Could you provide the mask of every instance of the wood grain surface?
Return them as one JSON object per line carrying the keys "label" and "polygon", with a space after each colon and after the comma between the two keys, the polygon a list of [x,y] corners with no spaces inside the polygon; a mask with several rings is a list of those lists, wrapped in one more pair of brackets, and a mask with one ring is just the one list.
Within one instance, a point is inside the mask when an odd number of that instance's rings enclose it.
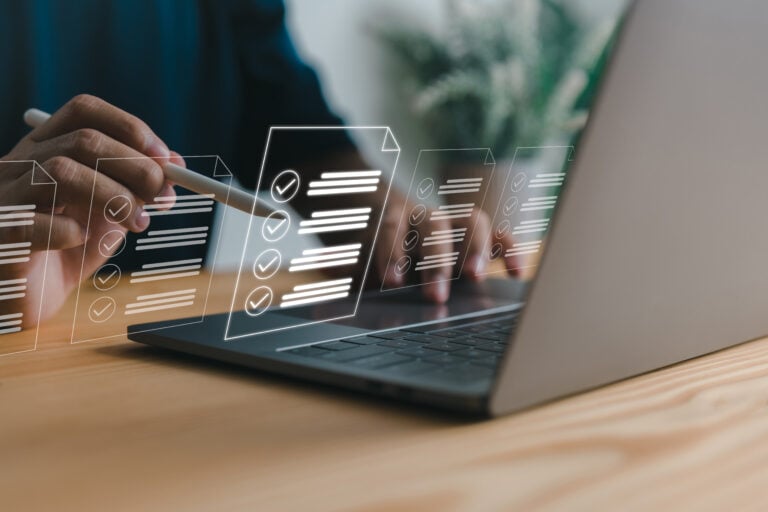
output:
{"label": "wood grain surface", "polygon": [[[121,337],[112,340],[69,345],[70,318],[66,310],[42,329],[38,351],[0,357],[0,510],[155,511],[409,510],[428,511],[587,510],[767,510],[768,496],[768,340],[757,341],[591,392],[493,421],[473,422],[318,386],[283,379],[134,344]],[[222,293],[208,302],[212,309],[227,310],[229,298]]]}

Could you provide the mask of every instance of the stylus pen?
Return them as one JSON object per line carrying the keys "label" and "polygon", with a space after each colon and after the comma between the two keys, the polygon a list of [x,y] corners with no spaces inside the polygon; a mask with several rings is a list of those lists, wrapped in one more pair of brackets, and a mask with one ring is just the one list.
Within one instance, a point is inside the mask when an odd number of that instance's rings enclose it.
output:
{"label": "stylus pen", "polygon": [[[224,184],[178,165],[168,162],[163,165],[163,170],[167,179],[183,187],[199,194],[213,195],[215,200],[242,211],[251,214],[254,207],[255,196]],[[24,120],[26,124],[33,128],[40,126],[49,119],[51,115],[38,109],[31,108],[24,113]],[[256,204],[256,209],[253,214],[259,216],[266,217],[275,212],[275,210],[264,205],[264,201],[260,198]]]}

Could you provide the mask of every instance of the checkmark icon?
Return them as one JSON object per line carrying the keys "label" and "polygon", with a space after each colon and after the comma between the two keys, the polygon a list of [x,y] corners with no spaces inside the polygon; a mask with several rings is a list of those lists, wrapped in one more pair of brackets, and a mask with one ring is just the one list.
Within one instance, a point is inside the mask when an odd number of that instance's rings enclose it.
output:
{"label": "checkmark icon", "polygon": [[297,183],[297,180],[294,178],[288,183],[284,186],[283,187],[277,186],[276,187],[277,192],[281,195],[284,195],[286,191],[287,191]]}
{"label": "checkmark icon", "polygon": [[416,205],[411,211],[409,218],[409,222],[413,227],[419,224],[426,218],[427,214],[427,208],[423,205]]}
{"label": "checkmark icon", "polygon": [[267,242],[274,242],[286,235],[290,227],[290,218],[287,212],[280,210],[269,215],[264,221],[262,228],[262,235]]}
{"label": "checkmark icon", "polygon": [[506,216],[510,215],[516,211],[519,205],[519,201],[517,197],[513,197],[506,201],[504,206],[503,211]]}
{"label": "checkmark icon", "polygon": [[503,248],[502,244],[501,244],[496,243],[491,249],[490,254],[490,259],[493,260],[497,259],[501,254],[503,250]]}
{"label": "checkmark icon", "polygon": [[98,317],[100,317],[107,311],[113,307],[112,303],[107,303],[102,309],[98,310],[94,310],[94,315]]}
{"label": "checkmark icon", "polygon": [[409,256],[404,256],[399,259],[395,265],[395,270],[397,274],[402,275],[406,274],[410,268],[412,261]]}
{"label": "checkmark icon", "polygon": [[273,257],[270,261],[265,264],[259,264],[258,266],[260,271],[264,272],[265,271],[269,269],[278,259],[277,257]]}
{"label": "checkmark icon", "polygon": [[409,251],[416,247],[418,243],[419,239],[419,235],[417,231],[413,230],[408,232],[405,237],[403,241],[403,247],[405,251]]}
{"label": "checkmark icon", "polygon": [[249,316],[254,317],[261,315],[269,308],[273,300],[273,291],[268,287],[262,286],[253,290],[248,296],[245,302],[245,311]]}
{"label": "checkmark icon", "polygon": [[106,258],[108,258],[121,253],[124,249],[125,234],[119,230],[112,230],[103,235],[99,241],[98,247],[100,254]]}
{"label": "checkmark icon", "polygon": [[525,173],[521,172],[513,177],[511,184],[511,191],[516,193],[521,191],[525,185],[527,181],[527,177]]}
{"label": "checkmark icon", "polygon": [[257,302],[251,301],[253,300],[249,301],[249,306],[250,304],[251,309],[256,310],[259,306],[267,301],[268,297],[267,295],[263,295]]}
{"label": "checkmark icon", "polygon": [[106,264],[99,269],[93,276],[93,283],[95,288],[101,291],[106,291],[116,286],[120,280],[121,276],[121,272],[119,267],[113,264]]}
{"label": "checkmark icon", "polygon": [[117,306],[114,300],[110,297],[100,297],[91,303],[88,309],[88,316],[91,321],[95,323],[101,323],[105,322],[111,318],[117,310]]}
{"label": "checkmark icon", "polygon": [[111,208],[107,209],[112,217],[117,217],[118,214],[128,207],[127,203],[122,205],[118,209],[114,210]]}
{"label": "checkmark icon", "polygon": [[291,169],[280,172],[274,179],[271,185],[270,192],[273,200],[278,203],[286,203],[295,197],[300,187],[300,178],[297,172]]}
{"label": "checkmark icon", "polygon": [[108,276],[102,277],[98,277],[98,280],[103,284],[107,283],[108,281],[118,274],[118,270],[113,270]]}
{"label": "checkmark icon", "polygon": [[503,221],[497,228],[495,233],[497,238],[503,238],[511,229],[511,224],[507,221]]}
{"label": "checkmark icon", "polygon": [[104,214],[107,220],[112,223],[118,223],[122,222],[129,217],[132,209],[132,203],[130,198],[124,195],[119,195],[111,198],[106,204],[104,208]]}
{"label": "checkmark icon", "polygon": [[270,226],[270,225],[267,226],[267,230],[268,230],[270,234],[274,234],[277,230],[287,222],[287,219],[283,219],[278,222],[277,223]]}
{"label": "checkmark icon", "polygon": [[281,260],[281,256],[280,252],[274,249],[268,249],[257,256],[254,262],[253,271],[254,276],[258,279],[263,280],[270,278],[276,273],[280,266]]}
{"label": "checkmark icon", "polygon": [[430,196],[434,189],[434,181],[430,178],[424,178],[417,186],[417,196],[421,199],[425,199]]}

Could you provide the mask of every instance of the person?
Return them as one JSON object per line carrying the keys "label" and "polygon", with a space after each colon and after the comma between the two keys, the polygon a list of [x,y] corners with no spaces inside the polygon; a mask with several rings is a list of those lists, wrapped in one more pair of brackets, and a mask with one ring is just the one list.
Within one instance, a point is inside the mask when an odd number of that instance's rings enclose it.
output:
{"label": "person", "polygon": [[[56,312],[79,283],[92,183],[95,179],[93,211],[98,211],[115,195],[124,194],[140,205],[175,193],[158,163],[150,159],[114,160],[95,167],[98,158],[167,157],[183,166],[182,154],[219,154],[245,187],[254,187],[268,129],[272,125],[344,125],[325,103],[317,74],[300,59],[287,31],[285,6],[281,0],[141,0],[102,2],[62,2],[55,0],[20,2],[1,0],[0,5],[0,62],[5,63],[0,110],[0,141],[5,152],[2,161],[35,160],[59,183],[54,211],[37,210],[34,226],[1,230],[0,243],[26,238],[33,241],[31,262],[0,267],[0,281],[26,277],[30,284],[28,293],[13,310],[29,311],[38,300],[48,225],[52,226],[43,319]],[[330,135],[305,141],[301,148],[271,148],[286,164],[311,162],[310,168],[318,169],[337,161],[365,163],[347,135]],[[405,193],[393,191],[384,215],[372,267],[377,278],[397,287],[403,279],[390,264],[390,251],[404,235],[399,225],[399,213],[409,207]],[[464,222],[478,223],[463,273],[478,280],[487,261],[489,223],[486,215],[479,211]],[[446,269],[434,269],[422,291],[426,299],[442,303],[450,296]],[[24,172],[0,173],[0,205],[14,201],[23,193]],[[20,122],[25,109],[32,106],[54,113],[49,121],[29,132]],[[123,230],[139,234],[148,228],[148,218],[137,213],[120,223]],[[90,275],[107,260],[97,252],[86,257],[82,275]],[[95,238],[115,226],[106,226],[103,216],[93,216],[88,235]],[[444,253],[447,247],[433,246],[430,250]]]}

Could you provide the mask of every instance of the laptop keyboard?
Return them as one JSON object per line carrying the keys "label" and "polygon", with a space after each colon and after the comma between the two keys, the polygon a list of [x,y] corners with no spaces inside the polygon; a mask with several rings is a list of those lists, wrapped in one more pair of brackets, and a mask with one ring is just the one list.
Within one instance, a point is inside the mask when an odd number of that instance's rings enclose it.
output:
{"label": "laptop keyboard", "polygon": [[401,329],[330,341],[288,350],[290,354],[340,363],[354,367],[375,370],[397,376],[422,376],[451,382],[466,383],[492,378],[499,361],[506,349],[508,340],[517,323],[517,314],[506,313],[499,316],[487,317],[480,321],[476,319]]}

